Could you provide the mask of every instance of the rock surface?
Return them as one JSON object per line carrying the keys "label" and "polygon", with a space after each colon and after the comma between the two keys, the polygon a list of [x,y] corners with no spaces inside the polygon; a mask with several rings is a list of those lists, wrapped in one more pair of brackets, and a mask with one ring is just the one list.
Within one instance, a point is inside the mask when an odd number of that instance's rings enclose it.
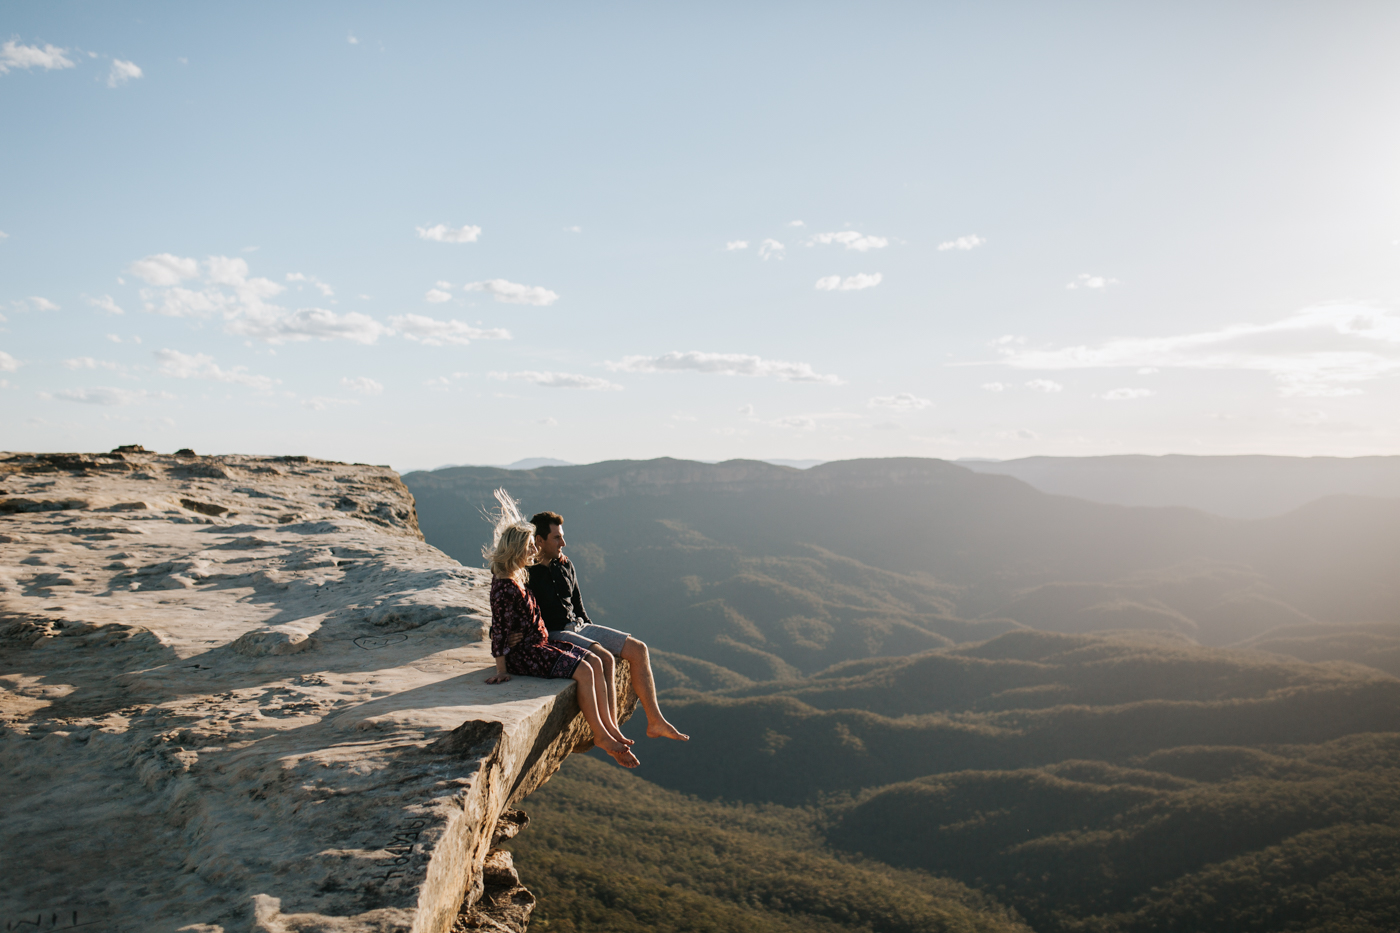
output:
{"label": "rock surface", "polygon": [[544,782],[569,752],[589,745],[571,682],[520,678],[488,687],[488,573],[463,567],[421,540],[410,495],[390,469],[293,458],[163,456],[140,451],[105,455],[0,455],[0,773],[1,921],[100,931],[411,931],[446,932],[483,892],[483,866],[508,807]]}

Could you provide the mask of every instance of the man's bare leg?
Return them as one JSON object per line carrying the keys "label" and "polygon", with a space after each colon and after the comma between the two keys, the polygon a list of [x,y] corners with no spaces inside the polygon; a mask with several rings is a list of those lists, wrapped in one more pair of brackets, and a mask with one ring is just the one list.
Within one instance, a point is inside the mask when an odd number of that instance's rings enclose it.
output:
{"label": "man's bare leg", "polygon": [[631,750],[609,734],[600,715],[596,682],[601,670],[595,670],[594,665],[585,661],[580,663],[572,676],[576,682],[579,705],[592,731],[595,745],[614,758],[620,765],[630,768],[636,768],[640,763]]}
{"label": "man's bare leg", "polygon": [[666,720],[660,711],[647,645],[629,635],[620,656],[629,662],[633,687],[643,707],[648,723],[646,733],[648,737],[661,737],[688,742],[689,736],[681,732]]}

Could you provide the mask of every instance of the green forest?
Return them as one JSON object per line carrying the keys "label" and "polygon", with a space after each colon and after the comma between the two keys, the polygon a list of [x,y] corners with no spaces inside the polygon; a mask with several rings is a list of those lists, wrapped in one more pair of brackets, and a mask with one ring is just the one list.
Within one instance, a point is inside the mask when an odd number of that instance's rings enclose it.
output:
{"label": "green forest", "polygon": [[479,498],[504,484],[533,507],[560,510],[594,620],[633,631],[651,643],[667,716],[694,738],[685,744],[643,739],[639,720],[629,724],[643,767],[628,773],[593,755],[577,756],[524,804],[535,822],[512,843],[523,878],[541,900],[534,921],[540,930],[1034,930],[1038,933],[1172,931],[1392,931],[1400,928],[1400,630],[1395,614],[1400,538],[1393,500],[1324,499],[1276,519],[1232,520],[1192,510],[1112,507],[1040,493],[1009,477],[980,475],[935,461],[867,461],[797,471],[763,465],[654,461],[514,472],[469,467],[408,476],[428,539],[465,560],[480,543]]}

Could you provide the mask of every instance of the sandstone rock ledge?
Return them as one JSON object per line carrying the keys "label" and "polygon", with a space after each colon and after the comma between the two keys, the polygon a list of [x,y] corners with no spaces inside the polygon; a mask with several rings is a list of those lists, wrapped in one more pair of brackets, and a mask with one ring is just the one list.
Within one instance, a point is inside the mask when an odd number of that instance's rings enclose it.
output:
{"label": "sandstone rock ledge", "polygon": [[571,750],[588,745],[571,682],[523,678],[488,687],[488,574],[463,567],[421,540],[410,494],[389,468],[290,458],[0,453],[0,874],[0,921],[93,931],[446,932],[482,889],[483,869],[501,814],[547,779]]}

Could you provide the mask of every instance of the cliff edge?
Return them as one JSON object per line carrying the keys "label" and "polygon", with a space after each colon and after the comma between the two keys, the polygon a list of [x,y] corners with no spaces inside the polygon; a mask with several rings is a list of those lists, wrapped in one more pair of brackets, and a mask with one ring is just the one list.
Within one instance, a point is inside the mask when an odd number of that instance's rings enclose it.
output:
{"label": "cliff edge", "polygon": [[4,851],[0,919],[98,931],[437,932],[450,930],[490,879],[492,840],[510,834],[509,807],[546,781],[570,751],[589,746],[571,682],[520,678],[488,687],[489,574],[460,565],[421,539],[410,493],[389,468],[333,463],[300,457],[170,456],[123,449],[112,454],[0,454],[0,833]]}

